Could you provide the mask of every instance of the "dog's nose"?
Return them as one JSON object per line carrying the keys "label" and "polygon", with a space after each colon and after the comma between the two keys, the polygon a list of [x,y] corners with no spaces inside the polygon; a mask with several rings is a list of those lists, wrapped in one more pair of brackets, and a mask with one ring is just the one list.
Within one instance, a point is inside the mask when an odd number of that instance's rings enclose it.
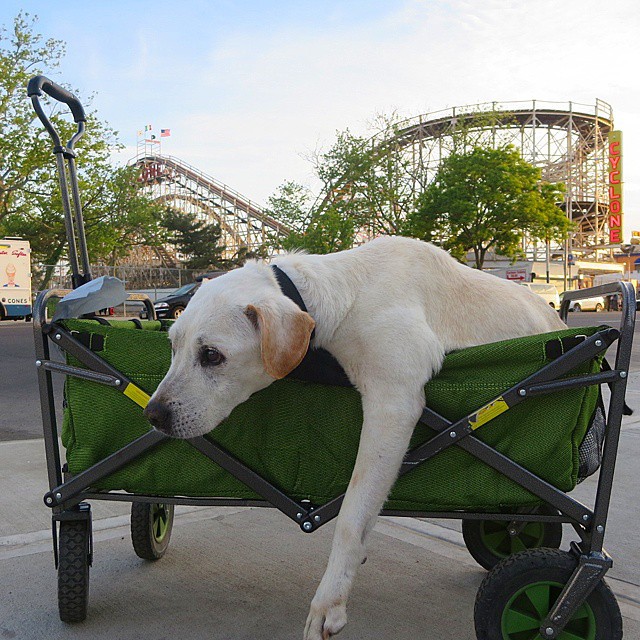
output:
{"label": "dog's nose", "polygon": [[169,430],[171,422],[171,408],[165,403],[156,399],[152,399],[147,405],[144,411],[144,415],[155,428],[165,433]]}

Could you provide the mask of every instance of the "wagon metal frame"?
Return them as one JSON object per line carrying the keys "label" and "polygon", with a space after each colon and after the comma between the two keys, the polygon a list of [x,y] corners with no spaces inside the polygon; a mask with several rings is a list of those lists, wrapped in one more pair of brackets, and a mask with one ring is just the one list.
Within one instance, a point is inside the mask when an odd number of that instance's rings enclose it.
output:
{"label": "wagon metal frame", "polygon": [[[634,287],[628,282],[617,282],[594,288],[566,293],[559,313],[565,322],[571,301],[594,296],[621,294],[622,310],[620,328],[602,328],[474,412],[453,423],[426,406],[419,420],[437,433],[431,439],[408,452],[399,474],[404,474],[451,447],[459,447],[538,497],[554,510],[552,514],[524,512],[417,511],[383,510],[381,515],[507,521],[517,525],[526,522],[569,523],[581,540],[572,544],[572,550],[579,560],[575,570],[540,628],[545,638],[556,638],[612,565],[612,560],[603,547],[618,448],[634,331],[636,303]],[[99,480],[115,472],[169,438],[154,429],[77,475],[71,476],[62,462],[59,446],[52,373],[76,377],[114,387],[143,408],[149,402],[148,394],[82,343],[63,324],[47,319],[47,307],[50,300],[63,297],[68,291],[50,290],[39,293],[33,312],[37,374],[40,392],[49,487],[43,501],[51,509],[55,558],[58,563],[57,529],[59,521],[87,522],[87,556],[92,557],[90,500],[102,500],[181,505],[275,507],[297,524],[304,533],[312,533],[338,515],[344,494],[322,505],[294,500],[216,443],[204,437],[190,438],[189,444],[261,496],[261,500],[218,497],[172,497],[91,489]],[[531,397],[605,383],[611,388],[606,421],[606,433],[593,510],[586,506],[474,436],[477,429],[488,429],[494,418]],[[84,130],[84,112],[76,98],[41,75],[30,83],[29,92],[37,112],[49,132],[56,132],[37,101],[42,91],[70,106],[79,130],[65,148],[54,137],[69,243],[74,287],[90,280],[80,201],[78,193],[73,146]],[[597,373],[566,377],[577,366],[603,354],[617,340],[614,368]],[[52,360],[51,343],[81,363],[87,369]],[[155,319],[155,311],[148,296],[130,294],[127,299],[144,303],[149,319]],[[64,158],[69,168],[75,218],[72,214],[65,174]],[[80,275],[73,237],[78,237],[84,273]]]}

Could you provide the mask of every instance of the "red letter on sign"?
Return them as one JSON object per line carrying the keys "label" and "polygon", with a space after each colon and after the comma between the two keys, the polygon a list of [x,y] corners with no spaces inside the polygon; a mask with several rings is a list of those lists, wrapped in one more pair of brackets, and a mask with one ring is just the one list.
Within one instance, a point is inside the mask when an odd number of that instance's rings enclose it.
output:
{"label": "red letter on sign", "polygon": [[615,244],[620,242],[620,229],[611,229],[610,232],[610,242]]}
{"label": "red letter on sign", "polygon": [[619,215],[613,215],[609,216],[609,224],[611,228],[617,227],[621,227],[621,216]]}
{"label": "red letter on sign", "polygon": [[[617,171],[611,171],[609,174],[609,183],[612,184],[620,184],[619,174],[620,172],[616,170]],[[614,179],[614,176],[616,176],[616,179]]]}
{"label": "red letter on sign", "polygon": [[620,143],[619,141],[615,141],[610,143],[609,151],[610,155],[619,155],[620,151],[619,149]]}

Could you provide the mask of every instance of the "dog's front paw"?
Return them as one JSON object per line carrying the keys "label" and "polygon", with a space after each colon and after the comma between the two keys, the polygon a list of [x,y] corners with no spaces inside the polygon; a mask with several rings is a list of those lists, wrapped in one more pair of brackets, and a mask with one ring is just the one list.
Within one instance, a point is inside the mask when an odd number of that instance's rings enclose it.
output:
{"label": "dog's front paw", "polygon": [[324,604],[312,602],[305,628],[304,636],[304,640],[327,640],[341,631],[347,622],[346,603],[339,600],[331,603]]}

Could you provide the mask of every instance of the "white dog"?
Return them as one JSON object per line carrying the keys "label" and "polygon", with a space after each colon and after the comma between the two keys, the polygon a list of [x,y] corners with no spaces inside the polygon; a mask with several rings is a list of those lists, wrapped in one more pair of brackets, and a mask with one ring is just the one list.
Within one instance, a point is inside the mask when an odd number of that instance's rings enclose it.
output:
{"label": "white dog", "polygon": [[424,384],[440,370],[446,352],[465,347],[565,328],[552,308],[526,288],[460,264],[439,248],[416,240],[386,236],[351,250],[329,255],[288,254],[273,261],[292,279],[309,311],[305,313],[281,291],[271,267],[255,261],[203,285],[170,331],[174,355],[170,369],[154,394],[145,412],[155,427],[174,437],[189,438],[208,433],[252,394],[292,371],[305,356],[315,326],[314,346],[325,348],[334,355],[362,395],[364,421],[356,463],[337,522],[328,566],[312,602],[304,633],[305,640],[326,640],[346,625],[346,604],[356,571],[365,556],[365,542],[398,474],[413,431],[425,405]]}

